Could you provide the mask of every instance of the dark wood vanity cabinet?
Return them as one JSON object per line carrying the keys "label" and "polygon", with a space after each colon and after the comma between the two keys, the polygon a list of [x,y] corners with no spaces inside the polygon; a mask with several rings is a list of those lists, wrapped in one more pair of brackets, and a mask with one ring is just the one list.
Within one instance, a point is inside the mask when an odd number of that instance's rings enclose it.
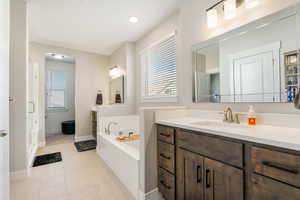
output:
{"label": "dark wood vanity cabinet", "polygon": [[167,200],[300,200],[300,153],[265,145],[261,145],[243,141],[222,137],[170,127],[158,125],[157,131],[158,137],[158,187],[163,196]]}

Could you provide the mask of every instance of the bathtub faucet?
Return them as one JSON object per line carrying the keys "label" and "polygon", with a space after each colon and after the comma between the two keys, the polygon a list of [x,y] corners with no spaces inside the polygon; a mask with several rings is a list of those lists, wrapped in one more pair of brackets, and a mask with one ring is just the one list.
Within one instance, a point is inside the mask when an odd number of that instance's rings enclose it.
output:
{"label": "bathtub faucet", "polygon": [[133,135],[135,133],[133,132],[129,132],[128,136],[129,134],[129,137]]}
{"label": "bathtub faucet", "polygon": [[111,125],[118,125],[118,123],[114,122],[109,122],[109,123],[107,127],[106,129],[105,127],[105,133],[109,135],[111,134]]}

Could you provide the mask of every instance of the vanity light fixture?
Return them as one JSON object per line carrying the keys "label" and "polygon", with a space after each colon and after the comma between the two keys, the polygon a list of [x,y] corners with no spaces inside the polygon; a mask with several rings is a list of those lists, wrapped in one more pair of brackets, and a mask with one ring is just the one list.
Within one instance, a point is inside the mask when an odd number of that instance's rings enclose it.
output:
{"label": "vanity light fixture", "polygon": [[224,3],[224,18],[227,20],[234,18],[236,16],[237,2],[236,0],[226,0]]}
{"label": "vanity light fixture", "polygon": [[[237,14],[237,8],[243,4],[244,2],[246,8],[253,8],[259,5],[261,1],[262,0],[220,0],[212,6],[206,10],[207,16],[207,26],[210,28],[214,28],[218,26],[219,21],[218,16],[222,14],[217,13],[223,11],[224,15],[224,19],[227,20],[233,19]],[[222,10],[220,7],[222,6]]]}
{"label": "vanity light fixture", "polygon": [[112,78],[110,79],[115,79],[123,75],[123,73],[121,69],[117,66],[115,66],[109,70],[109,76]]}
{"label": "vanity light fixture", "polygon": [[250,8],[248,9],[253,8],[254,8],[258,6],[260,4],[260,0],[245,0],[245,4],[246,8]]}

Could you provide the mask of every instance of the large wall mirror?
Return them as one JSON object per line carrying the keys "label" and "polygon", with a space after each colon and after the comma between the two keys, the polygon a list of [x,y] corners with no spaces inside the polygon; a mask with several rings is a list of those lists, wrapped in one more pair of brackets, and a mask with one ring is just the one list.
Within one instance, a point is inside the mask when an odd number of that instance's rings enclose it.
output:
{"label": "large wall mirror", "polygon": [[293,102],[299,87],[300,70],[299,65],[299,41],[300,37],[299,30],[299,5],[297,5],[281,11],[270,16],[265,17],[225,34],[193,46],[192,57],[193,55],[193,72],[194,76],[193,83],[193,102],[199,102],[227,103],[232,102]]}

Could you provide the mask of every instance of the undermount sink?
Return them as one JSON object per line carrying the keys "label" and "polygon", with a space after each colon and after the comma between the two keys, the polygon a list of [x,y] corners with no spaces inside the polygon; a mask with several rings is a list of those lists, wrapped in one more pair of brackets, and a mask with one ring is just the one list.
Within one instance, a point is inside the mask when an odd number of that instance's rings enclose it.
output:
{"label": "undermount sink", "polygon": [[245,129],[249,128],[249,126],[242,124],[230,123],[219,121],[201,121],[199,122],[195,122],[191,123],[192,125],[199,126],[205,126],[215,128],[234,128]]}

